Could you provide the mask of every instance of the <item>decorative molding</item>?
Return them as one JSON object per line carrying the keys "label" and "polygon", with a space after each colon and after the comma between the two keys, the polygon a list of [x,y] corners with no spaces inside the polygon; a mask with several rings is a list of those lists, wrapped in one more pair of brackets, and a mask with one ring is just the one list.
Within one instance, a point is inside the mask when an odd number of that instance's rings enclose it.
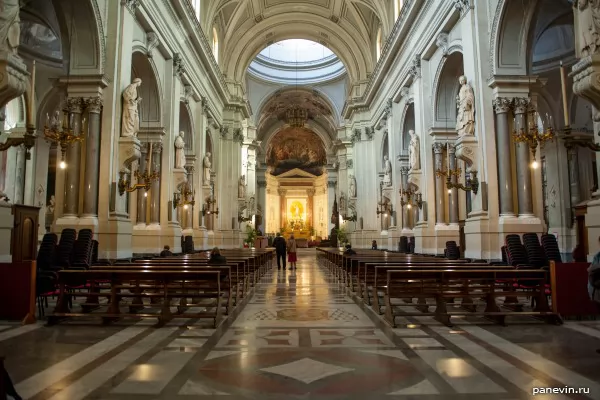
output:
{"label": "decorative molding", "polygon": [[91,97],[84,100],[85,104],[85,106],[90,113],[94,113],[99,114],[101,111],[103,104],[103,100],[101,97],[97,96],[98,97]]}
{"label": "decorative molding", "polygon": [[432,144],[432,148],[435,154],[443,154],[444,146],[445,148],[445,143],[440,142],[436,142]]}
{"label": "decorative molding", "polygon": [[351,159],[347,159],[346,162],[346,168],[352,168],[353,166],[353,160]]}
{"label": "decorative molding", "polygon": [[281,196],[286,196],[287,192],[287,190],[285,189],[278,189],[277,191],[280,197]]}
{"label": "decorative molding", "polygon": [[453,156],[456,152],[456,146],[450,143],[448,143],[447,146],[447,150],[449,155]]}
{"label": "decorative molding", "polygon": [[159,39],[158,35],[154,32],[150,31],[146,33],[146,49],[147,55],[150,59],[153,57],[152,53],[155,48],[159,45]]}
{"label": "decorative molding", "polygon": [[141,2],[141,0],[121,0],[121,5],[123,5],[127,7],[132,13],[135,13],[136,10],[139,6]]}
{"label": "decorative molding", "polygon": [[206,97],[202,96],[201,97],[202,109],[202,113],[208,116],[209,112],[209,106]]}
{"label": "decorative molding", "polygon": [[226,126],[221,126],[219,130],[220,135],[222,139],[224,139],[226,138],[229,131],[229,128]]}
{"label": "decorative molding", "polygon": [[462,17],[465,14],[471,9],[470,0],[454,0],[454,5],[456,9],[458,9]]}
{"label": "decorative molding", "polygon": [[331,15],[330,18],[331,21],[337,24],[338,22],[339,24],[339,17],[335,15]]}
{"label": "decorative molding", "polygon": [[409,70],[409,75],[410,75],[415,79],[419,78],[421,75],[421,54],[416,54],[412,62],[411,66]]}
{"label": "decorative molding", "polygon": [[410,88],[405,86],[401,88],[400,93],[401,97],[404,98],[408,97],[410,92]]}
{"label": "decorative molding", "polygon": [[529,110],[530,104],[530,100],[527,98],[514,98],[513,100],[514,114],[525,114]]}
{"label": "decorative molding", "polygon": [[264,16],[262,14],[258,14],[254,16],[255,23],[260,23],[264,18]]}
{"label": "decorative molding", "polygon": [[512,101],[510,98],[502,97],[498,97],[493,100],[493,106],[496,113],[496,114],[507,113],[509,112],[512,107]]}
{"label": "decorative molding", "polygon": [[327,187],[330,188],[335,188],[336,186],[336,181],[328,181],[327,183]]}
{"label": "decorative molding", "polygon": [[375,130],[374,127],[365,127],[364,129],[365,135],[368,141],[369,140],[373,140],[374,134],[375,134]]}
{"label": "decorative molding", "polygon": [[449,36],[446,32],[442,32],[437,36],[436,41],[436,45],[441,49],[443,54],[446,55],[448,54],[448,42]]}
{"label": "decorative molding", "polygon": [[315,189],[307,189],[306,191],[307,195],[312,197],[313,196],[315,195],[316,191]]}
{"label": "decorative molding", "polygon": [[187,84],[185,85],[184,86],[184,93],[183,100],[185,104],[189,104],[189,98],[193,96],[193,88],[191,85]]}
{"label": "decorative molding", "polygon": [[239,144],[243,144],[244,138],[241,128],[234,128],[233,131],[232,139],[235,141],[241,143]]}
{"label": "decorative molding", "polygon": [[355,143],[361,141],[361,131],[359,128],[355,128],[350,138],[351,143]]}
{"label": "decorative molding", "polygon": [[69,97],[66,102],[66,109],[67,109],[69,113],[81,114],[85,105],[84,102],[83,98],[79,97]]}
{"label": "decorative molding", "polygon": [[175,53],[173,59],[173,67],[174,75],[176,75],[180,77],[185,73],[185,65],[180,53]]}

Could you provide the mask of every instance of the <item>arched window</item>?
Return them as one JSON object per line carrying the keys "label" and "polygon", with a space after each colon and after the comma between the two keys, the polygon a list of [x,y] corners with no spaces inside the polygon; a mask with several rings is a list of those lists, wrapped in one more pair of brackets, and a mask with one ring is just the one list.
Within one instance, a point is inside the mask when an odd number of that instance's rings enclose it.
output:
{"label": "arched window", "polygon": [[380,26],[377,32],[376,47],[376,56],[377,60],[379,59],[381,54],[382,48],[382,30]]}
{"label": "arched window", "polygon": [[214,56],[218,63],[218,50],[219,43],[218,36],[216,28],[213,28],[213,42],[212,40],[213,52]]}
{"label": "arched window", "polygon": [[401,10],[403,6],[404,0],[393,0],[394,4],[394,20],[395,20],[399,17],[400,13]]}
{"label": "arched window", "polygon": [[201,0],[191,0],[192,5],[195,11],[197,19],[200,21],[200,16]]}

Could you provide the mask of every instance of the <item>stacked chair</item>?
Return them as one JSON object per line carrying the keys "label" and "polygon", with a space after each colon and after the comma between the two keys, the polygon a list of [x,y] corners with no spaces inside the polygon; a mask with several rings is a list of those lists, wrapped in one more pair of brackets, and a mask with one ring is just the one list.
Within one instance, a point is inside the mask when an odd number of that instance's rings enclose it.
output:
{"label": "stacked chair", "polygon": [[530,265],[536,268],[543,268],[548,267],[548,261],[545,253],[543,249],[540,244],[538,237],[536,233],[524,233],[523,238],[524,246],[526,250],[528,261]]}
{"label": "stacked chair", "polygon": [[37,266],[38,270],[53,270],[56,264],[57,248],[58,238],[56,234],[52,233],[46,233],[43,238],[37,256]]}
{"label": "stacked chair", "polygon": [[98,249],[99,243],[97,240],[93,240],[92,243],[92,265],[98,263]]}
{"label": "stacked chair", "polygon": [[405,236],[400,236],[399,241],[398,247],[398,251],[401,253],[408,253],[408,238]]}
{"label": "stacked chair", "polygon": [[520,268],[529,266],[529,261],[527,256],[527,252],[525,248],[521,242],[520,236],[515,234],[510,234],[506,236],[506,240],[507,260],[509,264]]}
{"label": "stacked chair", "polygon": [[92,263],[92,249],[93,233],[89,228],[80,230],[76,241],[73,248],[72,267],[82,267],[86,269],[90,267]]}
{"label": "stacked chair", "polygon": [[412,236],[407,240],[409,240],[408,249],[408,253],[413,254],[414,254],[415,244],[415,238],[416,237]]}
{"label": "stacked chair", "polygon": [[182,250],[184,254],[193,254],[194,252],[194,246],[193,237],[191,236],[185,236],[185,239],[183,245]]}
{"label": "stacked chair", "polygon": [[458,260],[460,257],[460,251],[455,241],[447,241],[446,243],[445,254],[446,258],[450,260]]}
{"label": "stacked chair", "polygon": [[76,239],[76,233],[75,229],[71,229],[63,229],[58,246],[57,257],[57,266],[61,268],[66,268],[71,265],[73,249]]}
{"label": "stacked chair", "polygon": [[541,243],[546,256],[548,261],[562,262],[562,260],[556,239],[555,235],[545,234],[541,236]]}

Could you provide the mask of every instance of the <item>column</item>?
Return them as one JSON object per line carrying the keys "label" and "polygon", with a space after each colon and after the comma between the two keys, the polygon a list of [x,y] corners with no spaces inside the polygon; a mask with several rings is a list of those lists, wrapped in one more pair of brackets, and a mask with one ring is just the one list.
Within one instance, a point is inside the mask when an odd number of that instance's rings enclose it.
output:
{"label": "column", "polygon": [[286,190],[282,189],[278,189],[278,193],[280,197],[280,218],[281,224],[280,228],[282,227],[286,227],[287,225],[286,201]]}
{"label": "column", "polygon": [[257,186],[257,190],[258,192],[256,202],[257,200],[257,214],[260,214],[260,220],[261,218],[260,224],[256,224],[259,229],[265,234],[267,233],[267,229],[266,218],[267,214],[266,201],[266,181],[258,181]]}
{"label": "column", "polygon": [[579,170],[577,155],[578,151],[577,147],[571,147],[573,146],[567,148],[569,175],[570,199],[570,205],[571,209],[577,205],[580,201]]}
{"label": "column", "polygon": [[498,182],[498,187],[500,194],[500,216],[515,216],[513,200],[514,194],[513,194],[511,150],[511,140],[509,126],[508,113],[511,107],[511,101],[509,98],[497,97],[493,102],[496,115],[496,130],[497,152]]}
{"label": "column", "polygon": [[308,189],[307,192],[308,197],[307,202],[307,222],[310,226],[314,228],[315,224],[314,223],[314,211],[313,209],[314,205],[314,201],[315,189]]}
{"label": "column", "polygon": [[[137,220],[136,218],[137,225],[146,225],[147,221],[146,216],[148,197],[148,193],[144,190],[136,190],[137,200]],[[142,143],[141,148],[141,155],[139,160],[138,171],[142,173],[147,170],[148,154],[148,143]]]}
{"label": "column", "polygon": [[[530,165],[530,151],[528,143],[516,143],[517,174],[518,216],[530,217],[533,216],[532,187]],[[519,132],[521,128],[528,129],[526,115],[529,105],[529,100],[526,98],[514,98],[515,129]]]}
{"label": "column", "polygon": [[[66,152],[66,161],[67,165],[65,181],[64,217],[78,217],[80,178],[81,145],[79,141],[69,146]],[[81,133],[82,98],[67,98],[67,109],[63,111],[68,112],[69,127],[76,133]]]}
{"label": "column", "polygon": [[[152,181],[150,196],[150,225],[160,225],[160,203],[161,183],[161,179]],[[162,176],[160,173],[161,169],[161,163],[162,143],[154,143],[152,150],[152,171],[157,172]]]}
{"label": "column", "polygon": [[25,174],[26,156],[26,152],[25,148],[23,144],[16,147],[16,168],[15,172],[14,195],[14,199],[9,199],[15,204],[24,204]]}
{"label": "column", "polygon": [[87,107],[89,120],[88,127],[88,134],[86,140],[86,154],[85,177],[83,192],[83,217],[92,217],[94,218],[98,216],[98,192],[99,180],[100,158],[100,115],[102,107],[102,100],[99,96],[86,99],[85,103]]}
{"label": "column", "polygon": [[[449,206],[450,224],[454,225],[458,225],[459,219],[458,188],[452,188],[449,199]],[[457,162],[455,152],[455,146],[449,143],[447,146],[449,161],[450,171],[456,171],[457,167]],[[451,177],[451,182],[456,185],[458,181],[458,176],[454,174]]]}
{"label": "column", "polygon": [[[192,166],[186,167],[188,175],[187,176],[188,182],[188,187],[191,193],[187,200],[192,200],[193,196],[195,201],[193,180],[195,168]],[[193,229],[193,217],[195,206],[189,205],[187,209],[183,211],[186,213],[185,218],[186,224],[185,229]]]}
{"label": "column", "polygon": [[[446,192],[445,187],[444,176],[436,176],[435,185],[435,202],[436,224],[445,224],[444,196]],[[440,142],[433,143],[434,159],[435,171],[443,171],[443,154],[444,144]]]}
{"label": "column", "polygon": [[[406,190],[408,187],[408,177],[409,167],[400,167],[401,182],[400,186],[402,191]],[[406,204],[402,209],[402,229],[410,229],[409,222],[409,210]],[[405,201],[410,200],[406,194],[402,194],[402,199]]]}

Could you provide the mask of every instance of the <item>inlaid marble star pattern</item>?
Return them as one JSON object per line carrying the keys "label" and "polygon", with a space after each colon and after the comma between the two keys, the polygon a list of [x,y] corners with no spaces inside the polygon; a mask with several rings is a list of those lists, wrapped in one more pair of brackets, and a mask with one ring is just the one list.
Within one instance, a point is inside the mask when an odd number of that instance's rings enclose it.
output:
{"label": "inlaid marble star pattern", "polygon": [[375,329],[310,329],[311,344],[314,347],[394,347],[394,345],[385,335],[381,330]]}
{"label": "inlaid marble star pattern", "polygon": [[299,343],[299,336],[297,330],[285,329],[272,329],[250,330],[249,331],[237,329],[227,331],[218,343],[216,347],[233,348],[279,348],[298,347]]}

